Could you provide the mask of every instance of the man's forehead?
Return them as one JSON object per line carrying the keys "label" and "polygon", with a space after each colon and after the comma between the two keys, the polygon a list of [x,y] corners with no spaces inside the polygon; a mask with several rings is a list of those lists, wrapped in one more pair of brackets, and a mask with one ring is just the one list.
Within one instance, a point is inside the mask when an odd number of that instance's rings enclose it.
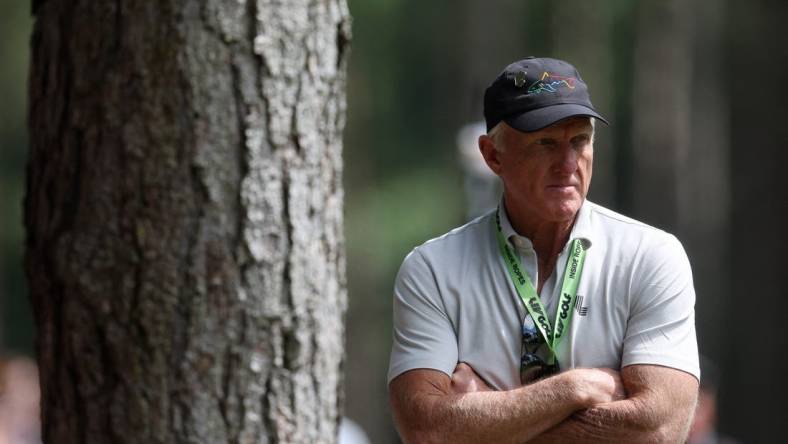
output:
{"label": "man's forehead", "polygon": [[558,136],[563,135],[566,131],[577,132],[593,132],[593,127],[591,118],[586,116],[575,116],[562,120],[540,130],[523,134],[533,137]]}
{"label": "man's forehead", "polygon": [[587,127],[592,127],[592,118],[587,116],[574,116],[562,120],[555,123],[543,129],[546,129],[544,130],[555,129],[561,130],[567,127],[576,127],[580,128]]}

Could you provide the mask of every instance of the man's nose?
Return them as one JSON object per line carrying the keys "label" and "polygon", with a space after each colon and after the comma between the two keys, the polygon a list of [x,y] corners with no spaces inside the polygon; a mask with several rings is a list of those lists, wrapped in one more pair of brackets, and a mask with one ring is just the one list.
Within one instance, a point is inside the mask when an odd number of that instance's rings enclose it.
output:
{"label": "man's nose", "polygon": [[568,141],[560,144],[558,151],[557,149],[556,169],[561,173],[570,174],[575,172],[578,167],[578,152]]}

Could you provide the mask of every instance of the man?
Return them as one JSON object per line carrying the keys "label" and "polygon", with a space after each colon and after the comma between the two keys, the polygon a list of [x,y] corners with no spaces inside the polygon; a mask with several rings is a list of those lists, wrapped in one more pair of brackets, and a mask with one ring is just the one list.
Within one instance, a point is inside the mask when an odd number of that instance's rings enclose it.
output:
{"label": "man", "polygon": [[395,283],[394,338],[389,374],[390,400],[398,429],[405,442],[680,442],[685,439],[697,396],[699,372],[694,324],[694,293],[689,263],[681,245],[674,236],[585,201],[592,174],[594,119],[605,121],[593,108],[586,86],[573,66],[560,60],[530,58],[508,65],[485,91],[484,111],[488,133],[479,138],[479,147],[489,168],[500,177],[505,191],[498,209],[413,250],[404,261]]}

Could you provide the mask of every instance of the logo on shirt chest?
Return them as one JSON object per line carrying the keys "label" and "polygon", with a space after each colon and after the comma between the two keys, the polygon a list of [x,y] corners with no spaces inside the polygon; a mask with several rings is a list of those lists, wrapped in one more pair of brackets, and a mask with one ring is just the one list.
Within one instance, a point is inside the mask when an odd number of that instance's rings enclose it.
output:
{"label": "logo on shirt chest", "polygon": [[583,301],[584,297],[580,295],[577,295],[576,299],[575,308],[576,311],[579,316],[587,316],[588,312],[588,307],[586,306],[582,306]]}

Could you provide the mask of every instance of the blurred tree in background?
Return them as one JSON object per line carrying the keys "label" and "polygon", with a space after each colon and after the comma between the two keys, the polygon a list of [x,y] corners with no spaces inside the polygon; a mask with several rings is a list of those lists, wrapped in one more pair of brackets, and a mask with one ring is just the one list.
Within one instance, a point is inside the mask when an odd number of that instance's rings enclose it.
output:
{"label": "blurred tree in background", "polygon": [[25,1],[3,0],[3,12],[0,16],[0,178],[0,352],[5,349],[32,355],[33,334],[32,317],[25,294],[21,260],[23,252],[22,203],[24,188],[24,171],[27,143],[26,116],[26,82],[29,63],[29,42],[32,25],[29,3]]}
{"label": "blurred tree in background", "polygon": [[[345,135],[346,222],[350,308],[347,316],[346,415],[360,422],[375,443],[397,442],[388,411],[385,379],[391,335],[390,313],[392,280],[403,257],[418,244],[464,222],[465,206],[455,138],[459,127],[480,119],[483,88],[508,63],[527,55],[560,57],[573,62],[588,82],[595,105],[613,124],[599,127],[590,199],[674,233],[682,240],[693,264],[697,294],[697,318],[700,349],[721,367],[720,429],[747,442],[779,440],[788,412],[783,403],[782,377],[786,370],[781,352],[788,338],[780,329],[786,291],[777,284],[782,245],[780,228],[785,200],[781,178],[788,132],[785,94],[781,88],[788,73],[788,55],[780,37],[788,11],[788,3],[774,0],[739,2],[716,0],[499,1],[465,0],[348,0],[354,19],[354,45],[349,67],[348,126]],[[2,113],[2,231],[2,299],[0,303],[5,347],[30,351],[31,330],[20,277],[20,204],[26,144],[24,132],[24,82],[30,21],[26,2],[12,1],[0,23]]]}

